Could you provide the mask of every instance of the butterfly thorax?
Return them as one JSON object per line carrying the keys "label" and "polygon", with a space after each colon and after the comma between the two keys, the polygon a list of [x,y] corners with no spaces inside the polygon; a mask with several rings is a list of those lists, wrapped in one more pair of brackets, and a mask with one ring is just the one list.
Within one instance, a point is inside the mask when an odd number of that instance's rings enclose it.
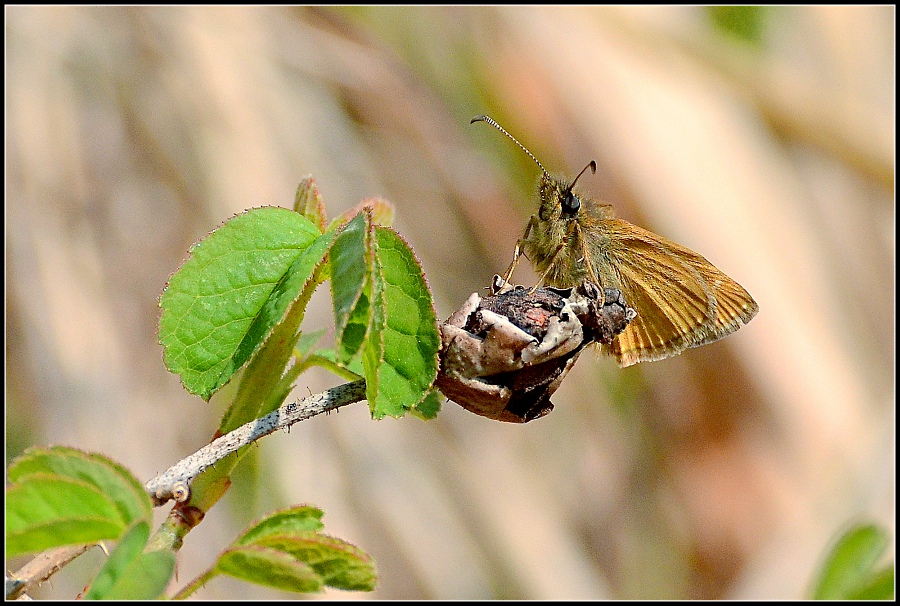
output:
{"label": "butterfly thorax", "polygon": [[[533,217],[531,228],[523,243],[523,250],[539,274],[544,277],[544,284],[561,287],[575,286],[590,278],[594,268],[593,256],[602,250],[605,243],[598,222],[612,216],[612,209],[607,205],[598,205],[572,191],[568,182],[542,175],[539,187],[540,206],[537,214]],[[589,241],[594,248],[592,252],[588,247]],[[589,230],[592,237],[586,237]]]}

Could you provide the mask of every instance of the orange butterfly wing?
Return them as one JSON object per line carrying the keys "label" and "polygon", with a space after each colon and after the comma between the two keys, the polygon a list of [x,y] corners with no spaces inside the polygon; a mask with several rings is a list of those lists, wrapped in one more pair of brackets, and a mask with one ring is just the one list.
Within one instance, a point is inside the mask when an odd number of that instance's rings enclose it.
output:
{"label": "orange butterfly wing", "polygon": [[582,226],[598,228],[604,236],[600,245],[586,251],[586,260],[603,286],[618,288],[623,294],[628,305],[637,311],[637,316],[608,348],[622,367],[645,361],[652,361],[675,355],[688,348],[695,347],[721,339],[750,321],[758,311],[758,305],[744,288],[697,253],[663,237],[619,219],[602,219]]}

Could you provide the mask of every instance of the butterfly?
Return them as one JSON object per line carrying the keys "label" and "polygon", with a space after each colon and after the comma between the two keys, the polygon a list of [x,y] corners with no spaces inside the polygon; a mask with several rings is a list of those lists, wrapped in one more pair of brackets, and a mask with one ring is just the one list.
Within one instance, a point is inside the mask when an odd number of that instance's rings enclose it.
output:
{"label": "butterfly", "polygon": [[542,171],[538,189],[540,203],[538,212],[530,218],[524,234],[517,242],[513,259],[504,278],[509,281],[522,254],[528,258],[541,277],[537,286],[572,287],[588,281],[621,291],[627,304],[638,313],[627,328],[608,345],[602,346],[623,368],[639,362],[660,360],[680,353],[686,349],[717,341],[748,323],[759,311],[758,305],[744,288],[701,255],[664,237],[615,217],[612,206],[595,202],[574,192],[575,182],[589,168],[595,173],[596,165],[593,161],[570,182],[552,177],[532,153],[489,116],[477,116],[471,120],[487,122],[508,136],[536,162]]}

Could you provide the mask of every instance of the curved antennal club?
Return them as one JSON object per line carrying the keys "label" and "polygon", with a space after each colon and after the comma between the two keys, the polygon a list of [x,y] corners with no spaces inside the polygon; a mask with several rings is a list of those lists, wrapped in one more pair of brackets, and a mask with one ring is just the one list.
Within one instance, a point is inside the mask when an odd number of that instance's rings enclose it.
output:
{"label": "curved antennal club", "polygon": [[574,186],[582,174],[590,167],[592,174],[596,173],[596,162],[593,160],[589,162],[589,163],[576,177],[568,187],[566,191],[567,193],[571,193]]}
{"label": "curved antennal club", "polygon": [[483,121],[493,126],[508,137],[520,147],[540,168],[544,174],[549,180],[550,176],[549,173],[530,151],[494,120],[486,115],[478,115],[471,119],[470,124],[471,124],[477,121]]}

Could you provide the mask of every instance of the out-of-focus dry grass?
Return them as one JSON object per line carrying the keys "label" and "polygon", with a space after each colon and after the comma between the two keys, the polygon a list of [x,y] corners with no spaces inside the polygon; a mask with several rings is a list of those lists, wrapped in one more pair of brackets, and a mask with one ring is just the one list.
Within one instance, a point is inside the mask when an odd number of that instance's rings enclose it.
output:
{"label": "out-of-focus dry grass", "polygon": [[[59,443],[105,452],[145,480],[209,441],[221,409],[188,395],[165,371],[156,338],[157,296],[192,242],[240,210],[259,205],[289,205],[300,177],[315,175],[332,217],[367,196],[383,195],[397,205],[397,226],[421,257],[442,318],[505,267],[535,202],[536,167],[497,132],[468,118],[489,112],[553,170],[572,176],[591,158],[599,162],[598,176],[581,179],[583,189],[615,205],[620,215],[698,251],[745,286],[761,306],[759,317],[728,339],[666,361],[620,370],[609,360],[584,355],[556,397],[552,415],[522,427],[489,422],[448,402],[437,421],[369,421],[364,405],[306,423],[265,442],[226,498],[189,537],[178,561],[181,584],[200,572],[249,520],[272,508],[306,501],[326,509],[326,530],[360,545],[377,559],[381,582],[375,598],[795,598],[803,595],[827,541],[852,519],[873,518],[894,527],[894,8],[886,7],[774,8],[760,49],[725,38],[698,8],[44,8],[14,7],[6,9],[7,460],[31,444]],[[200,598],[276,597],[268,590],[217,578]],[[37,597],[73,597],[84,579],[66,569]],[[297,390],[298,397],[338,383],[326,373],[309,373]],[[305,326],[330,325],[329,301],[317,295]]]}

